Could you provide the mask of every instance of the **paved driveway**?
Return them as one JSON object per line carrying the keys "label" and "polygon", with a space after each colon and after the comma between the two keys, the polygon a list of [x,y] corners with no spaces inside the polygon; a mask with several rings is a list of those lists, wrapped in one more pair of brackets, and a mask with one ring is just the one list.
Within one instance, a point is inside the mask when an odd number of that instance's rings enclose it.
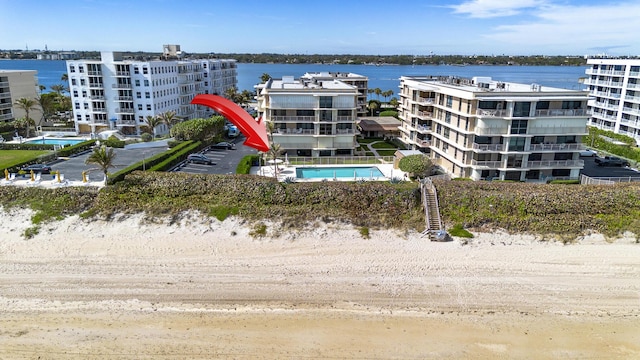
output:
{"label": "paved driveway", "polygon": [[584,160],[584,167],[581,173],[587,176],[599,178],[604,177],[625,177],[640,178],[640,172],[634,169],[625,167],[604,167],[598,166],[595,162],[595,157],[582,157],[579,159]]}
{"label": "paved driveway", "polygon": [[199,174],[235,174],[237,166],[244,156],[259,153],[255,149],[242,145],[242,142],[246,139],[242,136],[233,140],[236,145],[236,149],[232,150],[213,149],[202,152],[208,157],[212,159],[215,163],[215,165],[208,165],[185,163],[181,164],[172,171]]}
{"label": "paved driveway", "polygon": [[[62,160],[51,165],[53,170],[64,174],[65,179],[72,181],[82,181],[82,171],[89,171],[89,176],[92,181],[103,178],[101,171],[95,164],[85,164],[85,161],[90,154],[88,151],[87,153],[77,156]],[[116,157],[114,162],[116,166],[109,169],[110,174],[149,157],[167,150],[166,142],[163,143],[150,143],[145,147],[129,147],[122,149],[115,148]]]}

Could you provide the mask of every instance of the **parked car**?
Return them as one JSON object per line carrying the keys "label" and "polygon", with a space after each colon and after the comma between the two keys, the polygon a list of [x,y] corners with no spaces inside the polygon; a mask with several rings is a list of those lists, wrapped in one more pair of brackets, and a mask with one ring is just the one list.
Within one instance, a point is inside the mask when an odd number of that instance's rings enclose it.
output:
{"label": "parked car", "polygon": [[25,172],[29,173],[32,171],[35,173],[47,174],[51,174],[52,169],[51,167],[45,164],[31,164],[20,169]]}
{"label": "parked car", "polygon": [[228,150],[235,149],[235,143],[227,142],[220,142],[218,143],[213,145],[212,148],[215,149],[226,149]]}
{"label": "parked car", "polygon": [[631,164],[627,161],[618,157],[609,156],[605,156],[603,157],[597,157],[594,159],[595,163],[599,166],[618,166],[622,167],[623,166],[627,167]]}
{"label": "parked car", "polygon": [[187,161],[192,163],[196,163],[208,165],[215,165],[214,161],[213,160],[202,154],[196,153],[192,154],[188,154]]}
{"label": "parked car", "polygon": [[586,149],[581,151],[580,154],[581,157],[592,157],[597,156],[597,152],[595,150],[589,149],[588,148]]}

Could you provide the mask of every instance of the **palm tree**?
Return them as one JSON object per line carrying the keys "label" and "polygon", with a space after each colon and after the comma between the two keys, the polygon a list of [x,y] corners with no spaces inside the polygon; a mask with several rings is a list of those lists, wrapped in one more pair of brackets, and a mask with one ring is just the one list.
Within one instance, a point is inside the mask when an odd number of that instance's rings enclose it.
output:
{"label": "palm tree", "polygon": [[376,94],[378,101],[380,96],[381,95],[382,91],[380,88],[376,88],[375,87],[374,92]]}
{"label": "palm tree", "polygon": [[38,86],[40,93],[42,93],[46,88],[46,86],[41,84],[39,85]]}
{"label": "palm tree", "polygon": [[369,100],[368,107],[370,111],[371,115],[372,117],[374,113],[379,107],[378,101],[372,100],[370,102]]}
{"label": "palm tree", "polygon": [[167,111],[158,115],[162,123],[163,123],[167,126],[170,131],[172,129],[171,128],[174,124],[176,120],[176,113],[173,111]]}
{"label": "palm tree", "polygon": [[278,143],[273,143],[273,141],[270,145],[268,152],[267,152],[270,157],[272,157],[274,168],[274,177],[277,178],[277,172],[278,168],[277,167],[277,159],[283,152],[283,151],[280,144]]}
{"label": "palm tree", "polygon": [[393,95],[393,90],[387,90],[383,92],[382,91],[382,95],[385,100],[385,102],[387,102],[387,98]]}
{"label": "palm tree", "polygon": [[153,116],[150,115],[146,116],[145,121],[146,124],[152,131],[154,139],[156,138],[156,127],[162,124],[163,120],[158,117],[159,116]]}
{"label": "palm tree", "polygon": [[267,73],[263,73],[260,78],[261,82],[261,83],[265,83],[269,81],[272,77]]}
{"label": "palm tree", "polygon": [[375,90],[371,88],[368,88],[367,93],[370,95],[375,93]]}
{"label": "palm tree", "polygon": [[114,162],[116,155],[113,148],[108,148],[104,146],[96,147],[94,148],[91,154],[85,161],[86,164],[94,164],[98,165],[99,169],[103,172],[104,176],[105,186],[107,183],[108,169],[115,166],[113,162]]}
{"label": "palm tree", "polygon": [[47,118],[53,114],[55,106],[53,99],[49,94],[46,94],[37,96],[37,101],[42,111],[42,116],[37,126],[42,126],[42,123],[47,120]]}
{"label": "palm tree", "polygon": [[69,74],[66,73],[62,74],[61,79],[61,81],[69,82],[68,81],[68,75]]}
{"label": "palm tree", "polygon": [[37,109],[38,104],[36,100],[28,98],[22,98],[16,99],[15,106],[19,109],[23,110],[27,116],[25,116],[26,122],[26,138],[29,138],[29,129],[33,121],[29,116],[30,111]]}
{"label": "palm tree", "polygon": [[51,90],[55,92],[58,96],[62,96],[62,94],[65,90],[65,86],[61,84],[57,84],[59,85],[54,85],[50,86]]}

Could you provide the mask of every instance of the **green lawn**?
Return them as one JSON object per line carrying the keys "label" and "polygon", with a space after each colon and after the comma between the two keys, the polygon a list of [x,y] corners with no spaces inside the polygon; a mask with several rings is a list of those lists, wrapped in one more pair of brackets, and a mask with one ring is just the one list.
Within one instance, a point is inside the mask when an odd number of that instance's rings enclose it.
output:
{"label": "green lawn", "polygon": [[381,138],[360,138],[362,139],[357,139],[357,142],[361,144],[367,144],[378,141],[383,141],[383,139]]}
{"label": "green lawn", "polygon": [[394,149],[398,148],[394,145],[383,141],[384,142],[379,142],[371,145],[373,148],[378,149]]}
{"label": "green lawn", "polygon": [[9,168],[22,163],[46,154],[47,154],[51,151],[43,150],[0,150],[0,170],[4,171],[4,169]]}

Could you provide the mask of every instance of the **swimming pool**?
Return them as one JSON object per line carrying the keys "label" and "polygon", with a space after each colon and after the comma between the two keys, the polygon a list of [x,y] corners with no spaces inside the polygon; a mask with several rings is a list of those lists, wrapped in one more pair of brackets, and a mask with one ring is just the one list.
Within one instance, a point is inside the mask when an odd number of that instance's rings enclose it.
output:
{"label": "swimming pool", "polygon": [[74,145],[85,141],[87,140],[79,139],[74,139],[54,138],[43,138],[45,139],[41,139],[31,140],[24,143],[35,144],[39,144],[58,145],[63,146],[70,145]]}
{"label": "swimming pool", "polygon": [[348,179],[346,178],[355,179],[368,179],[384,177],[384,175],[376,166],[371,166],[367,167],[300,167],[296,168],[296,177],[300,179]]}

